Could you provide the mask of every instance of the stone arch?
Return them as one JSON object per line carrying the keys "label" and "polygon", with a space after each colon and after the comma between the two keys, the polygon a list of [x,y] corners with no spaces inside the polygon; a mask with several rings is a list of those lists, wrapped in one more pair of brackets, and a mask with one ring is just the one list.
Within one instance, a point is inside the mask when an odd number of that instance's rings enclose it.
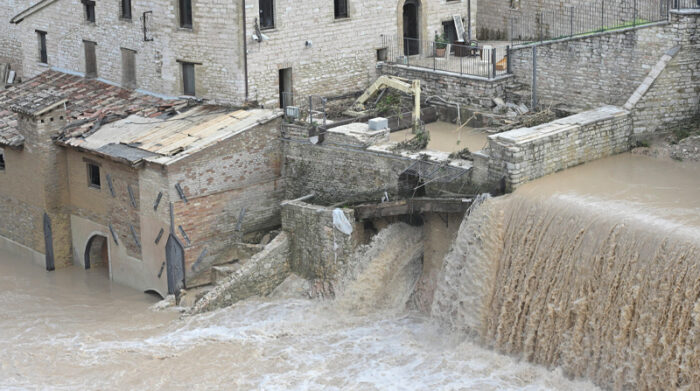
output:
{"label": "stone arch", "polygon": [[85,269],[98,268],[104,268],[108,274],[111,274],[111,263],[109,253],[109,241],[107,235],[98,232],[92,234],[85,247],[84,260]]}
{"label": "stone arch", "polygon": [[[423,40],[430,39],[427,35],[427,11],[422,0],[399,0],[397,10],[397,36],[402,52],[406,55],[410,55],[419,54],[421,45],[416,41],[412,39]],[[412,21],[405,18],[411,16]],[[408,29],[409,36],[406,35]],[[413,13],[415,10],[415,16]]]}

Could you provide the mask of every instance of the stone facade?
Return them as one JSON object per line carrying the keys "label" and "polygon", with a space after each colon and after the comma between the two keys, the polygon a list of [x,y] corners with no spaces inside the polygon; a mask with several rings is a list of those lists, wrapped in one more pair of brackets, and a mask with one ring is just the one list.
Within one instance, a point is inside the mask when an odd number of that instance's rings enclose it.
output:
{"label": "stone facade", "polygon": [[518,186],[531,180],[587,162],[626,151],[630,148],[630,136],[632,132],[630,113],[623,109],[611,106],[605,106],[598,109],[585,112],[531,128],[522,128],[490,136],[488,149],[480,152],[475,162],[473,180],[495,182],[505,177],[507,190],[514,190]]}
{"label": "stone facade", "polygon": [[657,132],[667,132],[677,127],[686,125],[687,123],[700,121],[700,52],[700,34],[697,29],[700,24],[700,10],[695,10],[671,11],[672,28],[671,33],[675,36],[674,40],[679,46],[666,53],[652,71],[644,82],[626,104],[625,108],[632,111],[635,134],[647,134]]}
{"label": "stone facade", "polygon": [[[299,97],[314,94],[323,96],[361,90],[367,87],[376,77],[377,49],[383,48],[382,35],[396,37],[402,33],[402,21],[404,0],[348,1],[349,18],[334,19],[333,1],[321,0],[275,0],[276,19],[274,29],[262,31],[270,39],[259,44],[250,38],[259,10],[257,0],[246,0],[246,9],[249,57],[250,98],[266,105],[277,106],[279,86],[278,69],[292,68],[294,94]],[[427,1],[420,2],[419,37],[424,40],[433,40],[435,33],[443,31],[442,22],[451,20],[453,15],[461,15],[466,21],[469,7],[466,0],[449,1],[445,0]],[[476,1],[472,0],[472,26],[476,25]]]}
{"label": "stone facade", "polygon": [[[87,22],[81,0],[63,0],[51,4],[27,17],[16,26],[23,50],[22,60],[24,77],[32,77],[52,67],[58,68],[81,74],[85,73],[85,59],[83,41],[96,42],[97,77],[119,85],[122,80],[122,48],[136,51],[136,88],[169,96],[178,96],[184,94],[180,61],[195,63],[196,96],[227,103],[242,101],[243,80],[242,43],[240,23],[231,22],[240,19],[240,3],[234,1],[225,3],[208,0],[193,1],[193,28],[179,28],[177,0],[138,2],[132,2],[132,20],[121,18],[120,1],[97,2],[95,9],[95,23]],[[46,31],[48,64],[40,63],[36,30]],[[153,40],[145,41],[144,36],[144,12],[146,16],[147,38]]]}
{"label": "stone facade", "polygon": [[[257,101],[269,107],[277,107],[279,100],[279,68],[292,68],[293,93],[300,97],[312,94],[328,96],[364,89],[376,76],[377,49],[382,49],[381,35],[396,36],[401,25],[403,0],[385,0],[369,3],[349,1],[349,18],[334,19],[333,2],[325,0],[306,0],[300,3],[289,0],[275,0],[275,29],[263,30],[268,40],[257,42],[252,38],[259,13],[258,0],[233,1],[222,3],[215,0],[193,0],[193,28],[180,28],[178,0],[133,2],[131,20],[121,18],[120,2],[96,2],[94,23],[86,21],[83,5],[80,0],[45,1],[48,5],[9,26],[4,25],[0,32],[9,31],[17,38],[2,42],[0,56],[10,57],[26,77],[32,77],[52,67],[84,74],[86,69],[83,41],[96,42],[97,76],[112,83],[122,84],[122,49],[136,51],[136,88],[167,96],[183,95],[182,62],[195,63],[196,96],[218,103],[241,105],[245,100]],[[442,31],[442,22],[451,20],[453,15],[468,17],[466,0],[440,1],[421,3],[419,26],[421,39],[432,40],[436,31]],[[0,9],[2,19],[8,20],[28,5],[18,0],[10,0],[10,4]],[[37,30],[46,32],[48,64],[40,63]],[[472,0],[472,25],[475,26],[476,2]]]}
{"label": "stone facade", "polygon": [[492,98],[504,98],[506,94],[508,83],[512,81],[512,75],[506,75],[491,79],[465,75],[461,76],[445,72],[426,70],[399,65],[382,64],[381,73],[411,79],[419,79],[421,83],[421,95],[426,98],[430,96],[441,96],[454,103],[485,109],[490,109],[494,104]]}
{"label": "stone facade", "polygon": [[[0,5],[0,63],[9,63],[12,69],[18,72],[18,76],[21,77],[22,65],[22,47],[17,27],[9,23],[10,18],[29,6],[32,2],[29,0],[3,0]],[[0,89],[4,89],[4,80],[0,82]]]}
{"label": "stone facade", "polygon": [[642,82],[664,52],[677,44],[672,33],[673,25],[662,24],[654,26],[628,29],[623,31],[600,33],[584,37],[516,47],[512,51],[512,70],[517,80],[530,86],[532,85],[533,47],[537,49],[537,92],[538,102],[542,105],[549,105],[563,102],[577,109],[591,109],[603,104],[623,105],[634,91]]}
{"label": "stone facade", "polygon": [[[229,262],[235,259],[236,244],[242,242],[245,234],[270,229],[280,225],[280,203],[284,198],[284,181],[281,177],[282,166],[281,145],[279,138],[279,121],[273,121],[245,131],[206,150],[178,161],[167,167],[170,202],[173,202],[176,228],[182,226],[188,238],[183,237],[181,232],[177,233],[184,243],[192,243],[185,248],[185,262],[188,287],[210,282],[208,275],[199,275],[213,265]],[[179,183],[188,201],[183,203],[174,187]],[[204,257],[200,259],[200,255],[206,251]]]}

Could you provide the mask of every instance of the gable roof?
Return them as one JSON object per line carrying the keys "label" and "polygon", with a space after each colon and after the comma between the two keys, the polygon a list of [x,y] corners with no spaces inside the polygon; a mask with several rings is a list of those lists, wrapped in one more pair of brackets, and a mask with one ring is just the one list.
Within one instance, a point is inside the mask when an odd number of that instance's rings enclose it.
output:
{"label": "gable roof", "polygon": [[33,115],[42,112],[48,106],[65,103],[68,124],[57,137],[60,139],[84,136],[105,123],[109,123],[136,113],[148,118],[176,114],[178,110],[188,105],[186,100],[167,100],[129,90],[92,79],[87,79],[53,70],[49,70],[29,80],[0,92],[0,145],[18,148],[23,145],[24,139],[18,130],[18,112]]}
{"label": "gable roof", "polygon": [[10,21],[10,23],[17,24],[23,21],[27,17],[39,11],[58,0],[40,0],[40,1],[32,5],[18,14],[13,17]]}

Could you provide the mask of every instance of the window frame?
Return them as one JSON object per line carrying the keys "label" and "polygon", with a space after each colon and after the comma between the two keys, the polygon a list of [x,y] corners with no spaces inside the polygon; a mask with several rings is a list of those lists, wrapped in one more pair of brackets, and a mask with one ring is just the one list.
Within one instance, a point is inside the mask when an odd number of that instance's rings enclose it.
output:
{"label": "window frame", "polygon": [[[338,20],[339,19],[346,19],[350,18],[349,9],[349,1],[347,0],[334,0],[334,19]],[[344,5],[344,10],[341,6],[340,8],[341,3]]]}
{"label": "window frame", "polygon": [[120,18],[124,20],[128,20],[131,21],[133,16],[132,9],[132,1],[130,0],[120,0]]}
{"label": "window frame", "polygon": [[[85,71],[85,78],[96,78],[98,75],[97,52],[97,43],[93,41],[83,40],[84,51]],[[94,58],[93,65],[94,63],[94,72],[89,72],[88,63],[89,65],[88,56],[88,47],[92,46],[92,54]]]}
{"label": "window frame", "polygon": [[84,13],[85,21],[89,23],[96,23],[96,1],[94,0],[82,0],[84,11]]}
{"label": "window frame", "polygon": [[[137,52],[138,51],[122,47],[120,49],[121,54],[122,78],[122,86],[129,89],[135,89],[138,84],[136,58],[137,60]],[[130,64],[133,72],[126,72],[125,66]],[[128,80],[125,75],[132,74],[134,79]],[[127,58],[128,55],[132,56],[131,59]]]}
{"label": "window frame", "polygon": [[[87,180],[88,187],[97,190],[101,190],[101,181],[100,164],[96,162],[89,160],[85,160],[86,164]],[[97,183],[93,183],[93,179],[94,170],[98,171],[97,172]]]}
{"label": "window frame", "polygon": [[[183,96],[187,96],[196,97],[196,67],[197,63],[184,61],[179,61],[181,65],[181,72],[183,92]],[[192,90],[190,95],[188,92],[188,85],[186,75],[186,68],[191,67],[192,71],[191,70],[192,82]]]}
{"label": "window frame", "polygon": [[39,49],[39,62],[43,64],[48,64],[48,54],[46,36],[47,36],[47,32],[39,30],[35,30],[38,39]]}
{"label": "window frame", "polygon": [[[275,0],[258,0],[259,12],[258,18],[260,30],[271,30],[276,28],[275,11]],[[263,13],[264,9],[263,6],[263,2],[269,2],[269,7],[264,7],[265,9],[269,8],[271,14],[270,18],[271,20],[271,24],[264,24]]]}
{"label": "window frame", "polygon": [[[185,29],[193,29],[193,7],[192,0],[177,0],[178,6],[178,24],[180,28]],[[185,16],[188,16],[187,20],[186,20]],[[187,9],[187,12],[184,11]]]}

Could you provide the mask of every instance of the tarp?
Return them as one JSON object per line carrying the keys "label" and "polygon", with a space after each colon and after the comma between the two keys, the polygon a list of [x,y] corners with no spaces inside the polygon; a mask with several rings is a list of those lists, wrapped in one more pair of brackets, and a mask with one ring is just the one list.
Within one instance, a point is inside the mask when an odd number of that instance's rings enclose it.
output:
{"label": "tarp", "polygon": [[347,235],[351,235],[353,231],[352,225],[344,213],[342,209],[337,208],[332,211],[334,227],[343,233]]}

